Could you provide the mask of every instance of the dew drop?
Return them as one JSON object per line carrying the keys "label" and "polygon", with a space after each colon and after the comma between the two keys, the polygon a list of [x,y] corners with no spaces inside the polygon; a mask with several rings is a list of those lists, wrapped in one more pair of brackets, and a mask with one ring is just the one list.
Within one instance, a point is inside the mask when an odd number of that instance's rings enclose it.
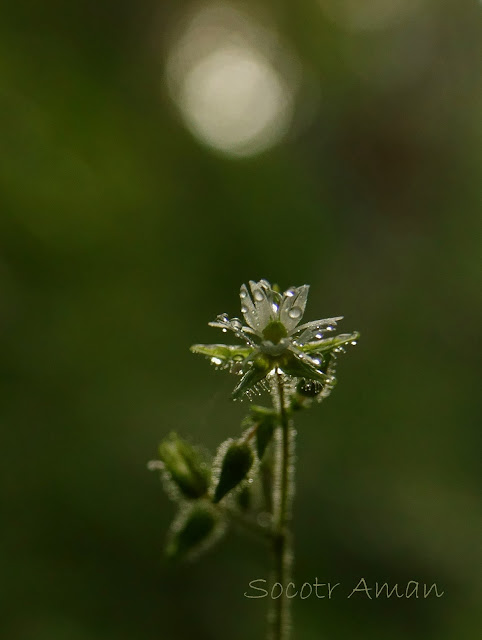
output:
{"label": "dew drop", "polygon": [[268,512],[263,512],[258,515],[257,520],[258,524],[262,527],[267,527],[270,525],[271,521],[271,516]]}
{"label": "dew drop", "polygon": [[248,308],[244,305],[242,305],[241,308],[241,312],[244,314],[248,312]]}
{"label": "dew drop", "polygon": [[323,336],[323,334],[321,333],[316,333],[315,336],[317,339],[321,339]]}
{"label": "dew drop", "polygon": [[231,320],[231,326],[236,329],[241,329],[242,327],[242,322],[237,318],[235,318]]}
{"label": "dew drop", "polygon": [[227,333],[227,329],[225,328],[223,328],[222,331],[223,333]]}
{"label": "dew drop", "polygon": [[290,309],[288,313],[289,317],[293,319],[297,319],[301,317],[302,315],[302,309],[299,307],[294,307]]}
{"label": "dew drop", "polygon": [[240,293],[240,297],[241,299],[245,299],[247,296],[247,291],[243,289]]}
{"label": "dew drop", "polygon": [[211,359],[211,363],[217,366],[222,364],[222,360],[221,359],[216,357],[212,357]]}
{"label": "dew drop", "polygon": [[254,299],[259,302],[263,301],[264,299],[263,293],[259,290],[255,290],[254,295]]}
{"label": "dew drop", "polygon": [[292,289],[290,289],[285,292],[285,296],[289,297],[293,297],[295,295],[295,291]]}
{"label": "dew drop", "polygon": [[355,339],[353,342],[352,340],[350,344],[353,346],[356,346],[357,345],[357,341]]}

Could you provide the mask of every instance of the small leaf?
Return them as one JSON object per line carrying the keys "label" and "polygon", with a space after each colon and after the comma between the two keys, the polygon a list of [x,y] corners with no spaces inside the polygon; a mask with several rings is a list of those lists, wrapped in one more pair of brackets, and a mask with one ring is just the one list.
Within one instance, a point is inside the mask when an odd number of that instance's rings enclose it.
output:
{"label": "small leaf", "polygon": [[356,343],[360,336],[359,332],[354,332],[350,334],[342,334],[329,338],[307,343],[302,346],[301,350],[311,355],[316,354],[314,353],[321,354],[331,351],[349,344],[356,344]]}
{"label": "small leaf", "polygon": [[190,347],[191,352],[199,354],[209,358],[212,364],[219,368],[232,370],[234,372],[249,355],[253,351],[250,347],[241,345],[207,344],[195,344]]}
{"label": "small leaf", "polygon": [[287,375],[300,378],[303,378],[320,382],[324,384],[330,381],[329,376],[305,362],[304,362],[298,358],[292,357],[287,362],[282,364],[282,369]]}
{"label": "small leaf", "polygon": [[276,420],[274,415],[265,415],[258,425],[256,433],[256,449],[258,457],[261,461],[266,449],[272,438],[276,425]]}
{"label": "small leaf", "polygon": [[[229,443],[222,457],[221,468],[217,485],[214,492],[213,502],[217,503],[229,492],[240,484],[246,477],[253,464],[254,456],[251,447],[246,442],[238,441],[226,441]],[[225,442],[221,447],[226,446]]]}
{"label": "small leaf", "polygon": [[252,367],[244,374],[240,382],[238,383],[233,391],[231,396],[233,400],[237,400],[246,393],[253,387],[258,383],[262,381],[266,376],[268,372]]}
{"label": "small leaf", "polygon": [[187,559],[192,559],[213,545],[219,538],[224,530],[224,525],[218,512],[208,503],[202,501],[195,504],[188,509],[181,511],[178,517],[173,524],[169,536],[169,540],[165,552],[167,557],[178,560]]}
{"label": "small leaf", "polygon": [[179,438],[176,433],[171,433],[169,437],[160,443],[159,450],[160,458],[164,465],[165,472],[184,497],[190,499],[194,499],[199,498],[205,495],[208,489],[210,480],[210,473],[209,469],[198,451],[187,442]]}

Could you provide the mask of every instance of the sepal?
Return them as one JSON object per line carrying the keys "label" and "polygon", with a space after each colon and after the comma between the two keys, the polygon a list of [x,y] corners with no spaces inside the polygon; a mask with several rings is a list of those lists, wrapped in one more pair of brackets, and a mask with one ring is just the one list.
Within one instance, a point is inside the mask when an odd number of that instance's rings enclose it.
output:
{"label": "sepal", "polygon": [[249,356],[252,351],[251,347],[240,345],[208,344],[195,344],[190,347],[191,352],[199,354],[209,358],[211,363],[218,368],[223,369],[227,369],[236,373],[243,361]]}
{"label": "sepal", "polygon": [[349,334],[342,334],[332,337],[307,343],[300,347],[302,351],[310,355],[326,353],[332,351],[340,353],[346,345],[355,345],[360,336],[359,332],[354,332]]}

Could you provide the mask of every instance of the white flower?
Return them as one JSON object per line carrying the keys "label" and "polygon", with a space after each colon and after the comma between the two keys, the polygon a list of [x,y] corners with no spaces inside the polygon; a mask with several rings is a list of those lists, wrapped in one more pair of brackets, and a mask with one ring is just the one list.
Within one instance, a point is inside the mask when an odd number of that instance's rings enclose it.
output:
{"label": "white flower", "polygon": [[220,315],[210,326],[221,328],[224,332],[231,331],[246,344],[240,345],[194,345],[190,350],[208,356],[216,366],[228,369],[243,376],[232,395],[236,398],[252,389],[272,373],[280,372],[290,377],[317,381],[325,385],[333,385],[335,380],[328,365],[333,359],[333,354],[347,343],[355,343],[358,333],[347,334],[326,338],[342,317],[335,317],[299,324],[304,314],[310,286],[291,287],[282,294],[265,280],[249,282],[250,290],[243,284],[240,291],[241,309],[246,325],[238,318],[231,319],[225,314]]}

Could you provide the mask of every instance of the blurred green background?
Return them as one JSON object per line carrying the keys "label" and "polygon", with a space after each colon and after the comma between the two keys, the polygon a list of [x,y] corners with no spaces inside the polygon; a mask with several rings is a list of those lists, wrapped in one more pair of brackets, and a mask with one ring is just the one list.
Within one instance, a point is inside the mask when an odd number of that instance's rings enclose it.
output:
{"label": "blurred green background", "polygon": [[350,598],[294,600],[296,639],[470,639],[480,633],[480,392],[476,383],[479,361],[482,146],[482,6],[475,0],[369,0],[222,3],[77,1],[18,2],[4,6],[0,23],[0,238],[1,504],[0,629],[5,640],[262,639],[266,601],[243,598],[249,581],[269,574],[265,551],[233,532],[217,549],[194,565],[168,570],[162,561],[163,538],[175,511],[146,462],[156,457],[158,443],[171,429],[214,450],[220,440],[236,434],[247,406],[228,399],[235,380],[189,353],[191,343],[219,341],[219,333],[206,325],[218,312],[239,315],[238,286],[249,279],[267,278],[283,287],[311,283],[306,320],[343,314],[342,331],[360,330],[362,340],[338,365],[338,386],[327,402],[298,418],[298,465],[295,515],[296,581],[341,582],[345,593],[363,577],[369,582],[436,582],[446,595],[425,600]]}

